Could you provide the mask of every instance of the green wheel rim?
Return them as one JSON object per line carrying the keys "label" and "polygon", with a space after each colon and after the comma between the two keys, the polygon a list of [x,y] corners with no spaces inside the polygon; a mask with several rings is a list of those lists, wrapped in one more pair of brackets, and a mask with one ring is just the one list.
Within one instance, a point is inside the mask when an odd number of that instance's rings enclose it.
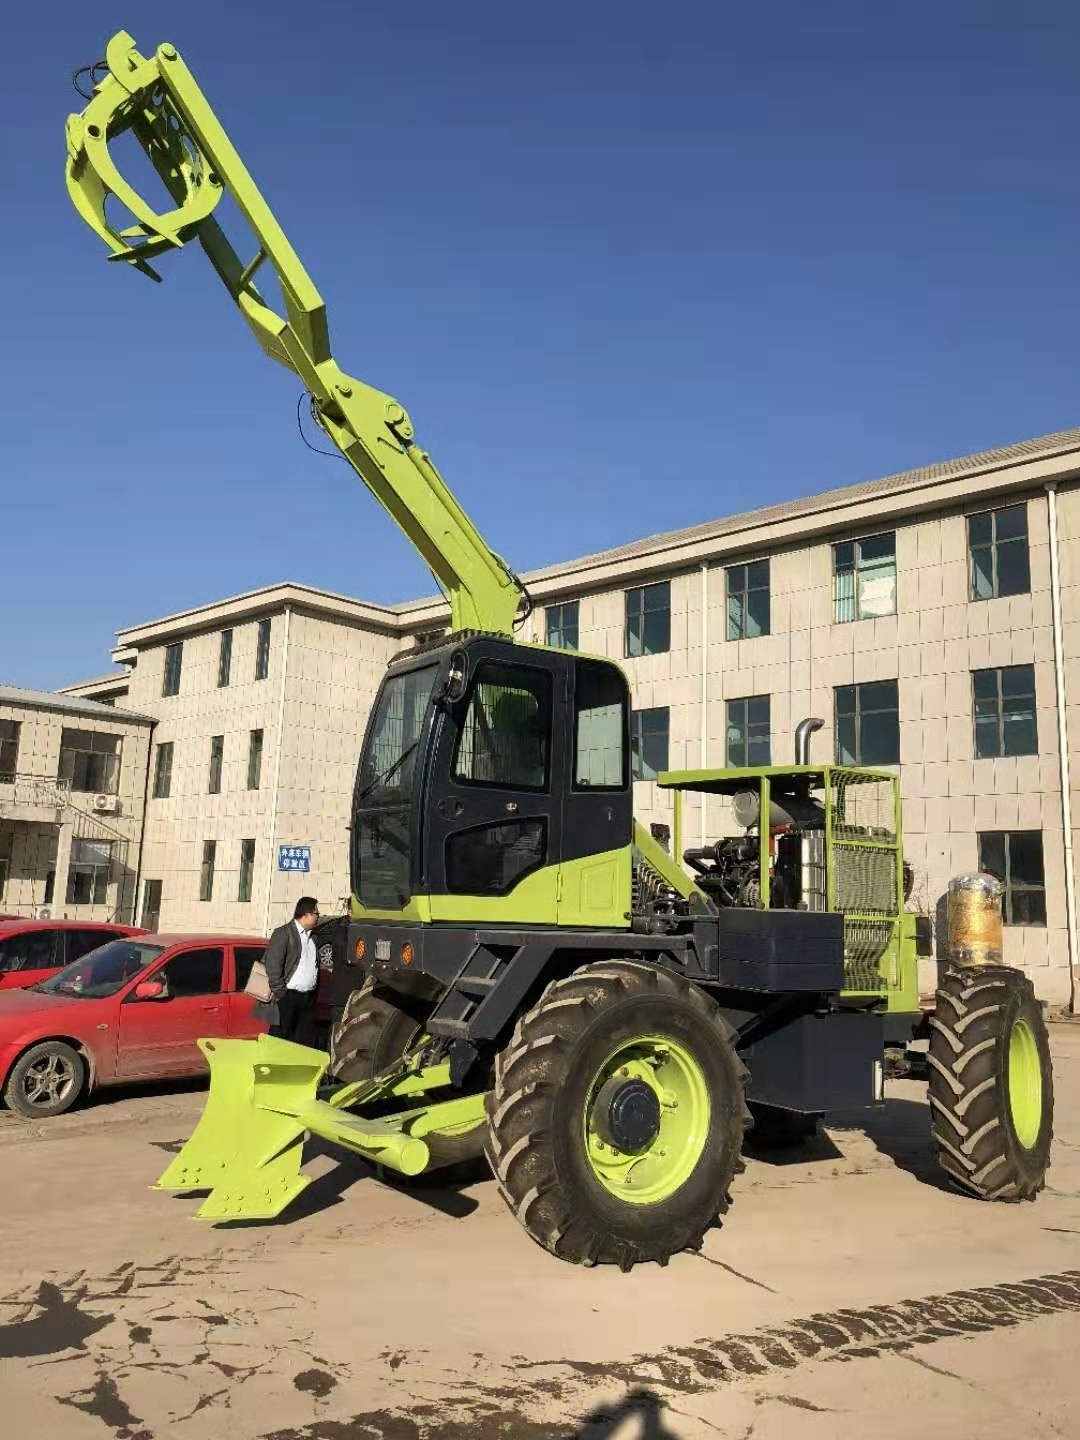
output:
{"label": "green wheel rim", "polygon": [[[622,1044],[605,1059],[590,1085],[584,1109],[583,1126],[587,1160],[592,1174],[607,1192],[628,1204],[655,1205],[669,1198],[689,1179],[700,1159],[708,1138],[711,1109],[708,1084],[699,1062],[688,1048],[668,1037],[642,1036]],[[599,1091],[614,1077],[643,1081],[655,1092],[660,1104],[660,1121],[657,1135],[647,1148],[630,1155],[605,1142],[597,1128]]]}
{"label": "green wheel rim", "polygon": [[1009,1040],[1008,1075],[1009,1104],[1013,1128],[1020,1144],[1026,1149],[1032,1149],[1038,1140],[1042,1121],[1043,1097],[1042,1069],[1039,1052],[1034,1033],[1026,1020],[1017,1020],[1012,1028]]}

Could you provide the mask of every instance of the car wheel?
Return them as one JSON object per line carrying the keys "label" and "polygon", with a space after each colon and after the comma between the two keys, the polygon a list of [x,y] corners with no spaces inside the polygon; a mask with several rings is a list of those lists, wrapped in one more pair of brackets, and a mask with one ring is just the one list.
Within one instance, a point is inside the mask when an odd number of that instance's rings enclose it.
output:
{"label": "car wheel", "polygon": [[46,1118],[64,1113],[74,1105],[83,1091],[86,1077],[86,1067],[83,1057],[68,1044],[58,1041],[48,1041],[33,1046],[21,1056],[12,1069],[4,1090],[4,1099],[10,1109],[27,1118]]}

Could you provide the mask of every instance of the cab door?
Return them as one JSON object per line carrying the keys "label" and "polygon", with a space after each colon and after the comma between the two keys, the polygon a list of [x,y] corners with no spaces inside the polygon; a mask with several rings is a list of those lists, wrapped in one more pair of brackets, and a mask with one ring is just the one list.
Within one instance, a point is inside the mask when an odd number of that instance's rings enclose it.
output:
{"label": "cab door", "polygon": [[429,774],[427,804],[422,808],[420,852],[427,866],[422,885],[432,897],[432,917],[556,923],[558,866],[562,853],[562,796],[566,758],[561,729],[565,722],[568,662],[562,655],[491,643],[469,647],[470,675],[463,698],[443,712]]}

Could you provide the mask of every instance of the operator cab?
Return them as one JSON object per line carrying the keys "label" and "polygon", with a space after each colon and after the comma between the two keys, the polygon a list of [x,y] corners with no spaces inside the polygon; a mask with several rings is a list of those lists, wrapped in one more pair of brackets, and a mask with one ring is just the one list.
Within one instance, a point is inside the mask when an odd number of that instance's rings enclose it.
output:
{"label": "operator cab", "polygon": [[[534,872],[630,848],[633,823],[629,752],[629,692],[624,674],[611,662],[484,635],[452,638],[435,648],[412,652],[392,662],[375,701],[360,760],[353,799],[351,861],[353,895],[364,912],[400,913],[417,897],[507,897]],[[523,921],[532,917],[508,913],[506,918]]]}

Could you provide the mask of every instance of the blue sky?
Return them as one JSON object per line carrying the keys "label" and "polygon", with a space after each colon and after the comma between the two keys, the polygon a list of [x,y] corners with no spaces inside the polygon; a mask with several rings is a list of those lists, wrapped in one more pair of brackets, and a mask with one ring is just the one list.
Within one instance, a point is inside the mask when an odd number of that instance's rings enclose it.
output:
{"label": "blue sky", "polygon": [[1080,12],[1063,5],[706,3],[431,3],[392,7],[243,0],[124,4],[55,0],[5,16],[4,224],[0,229],[6,343],[0,353],[0,464],[6,604],[0,628],[0,681],[48,688],[106,671],[114,629],[286,577],[387,603],[432,591],[430,576],[348,469],[307,452],[296,435],[296,382],[262,358],[195,245],[170,260],[162,287],[111,264],[69,207],[62,178],[64,116],[79,103],[68,78],[125,25],[145,51],[168,39],[182,50],[325,295],[339,362],[407,404],[422,440],[493,546],[522,570],[769,502],[1078,424],[1075,328],[1080,227],[1080,86],[1075,75]]}

